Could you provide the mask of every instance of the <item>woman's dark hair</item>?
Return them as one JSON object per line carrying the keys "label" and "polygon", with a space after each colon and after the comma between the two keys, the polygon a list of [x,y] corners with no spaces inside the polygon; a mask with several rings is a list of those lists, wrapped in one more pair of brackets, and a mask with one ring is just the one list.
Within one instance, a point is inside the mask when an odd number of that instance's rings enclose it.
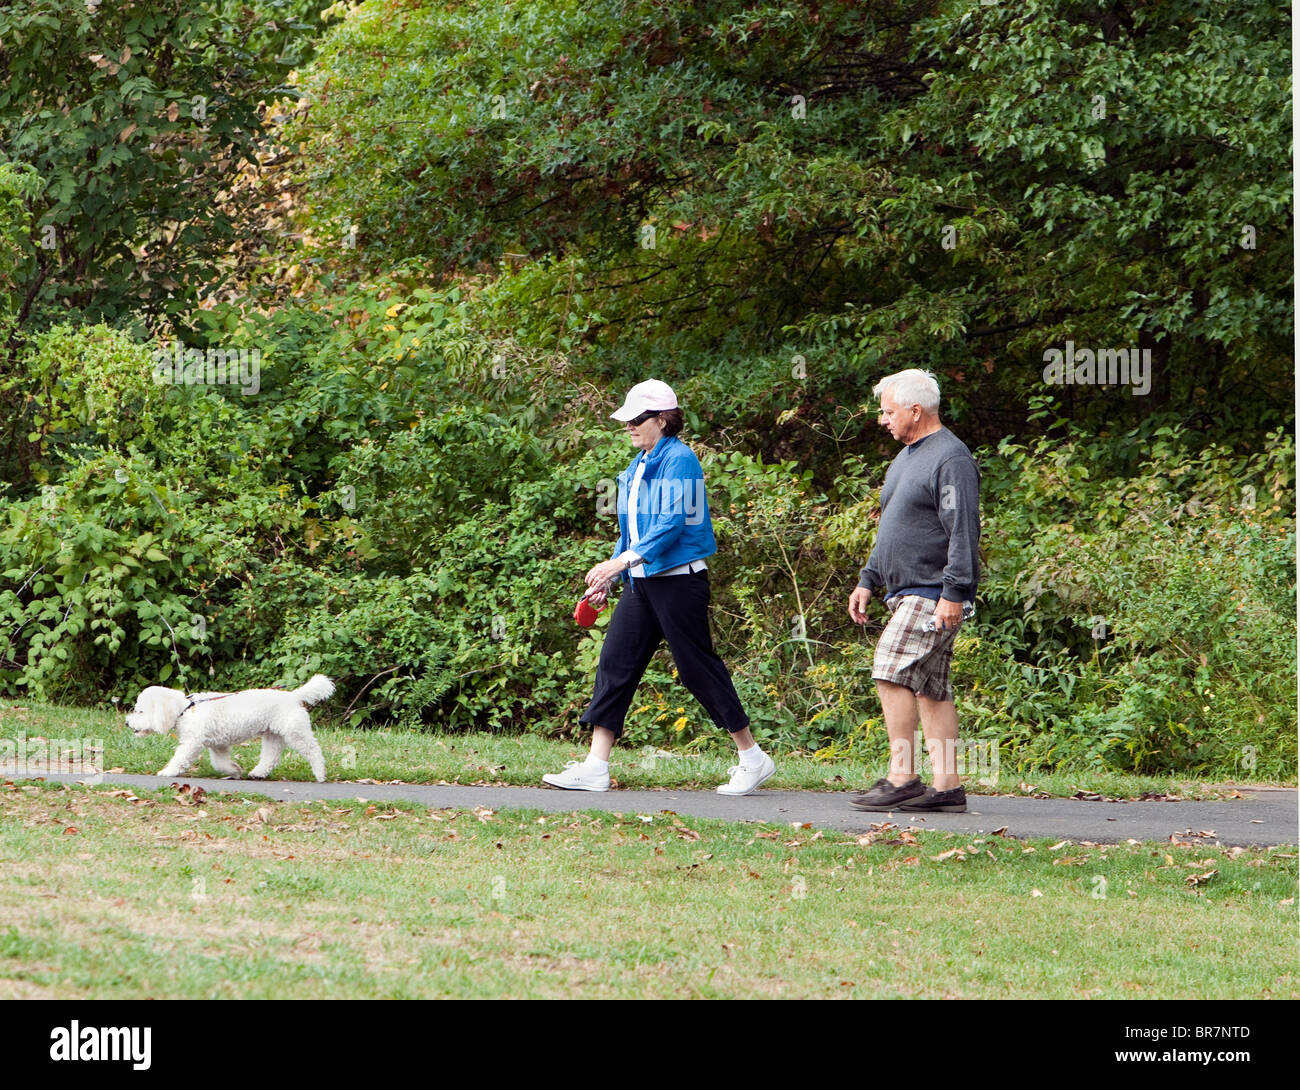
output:
{"label": "woman's dark hair", "polygon": [[659,414],[663,428],[663,434],[668,437],[676,436],[682,430],[684,423],[684,416],[680,408],[661,411]]}

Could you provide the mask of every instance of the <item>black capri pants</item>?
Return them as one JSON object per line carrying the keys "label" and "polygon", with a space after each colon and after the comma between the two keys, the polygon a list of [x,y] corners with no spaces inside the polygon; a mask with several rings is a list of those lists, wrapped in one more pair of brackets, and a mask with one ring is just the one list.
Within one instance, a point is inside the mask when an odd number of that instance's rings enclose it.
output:
{"label": "black capri pants", "polygon": [[580,719],[581,723],[608,728],[621,738],[626,714],[649,662],[662,641],[666,639],[681,681],[717,724],[732,733],[746,729],[750,721],[741,704],[728,670],[714,649],[709,626],[710,583],[707,570],[686,574],[635,579],[621,596],[605,635],[596,675],[593,698]]}

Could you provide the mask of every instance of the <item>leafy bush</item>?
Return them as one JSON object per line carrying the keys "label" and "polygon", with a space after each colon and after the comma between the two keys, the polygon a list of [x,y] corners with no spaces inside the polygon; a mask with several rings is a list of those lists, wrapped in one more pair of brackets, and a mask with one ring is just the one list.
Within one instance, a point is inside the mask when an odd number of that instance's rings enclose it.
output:
{"label": "leafy bush", "polygon": [[[1289,776],[1293,767],[1295,734],[1294,443],[1289,435],[1274,433],[1263,450],[1244,455],[1213,445],[1196,451],[1178,427],[1161,425],[1102,444],[1075,431],[1064,439],[1003,445],[985,469],[987,566],[978,642],[957,660],[963,714],[1003,730],[1008,756],[1024,769],[1060,765],[1232,775]],[[1110,447],[1140,440],[1148,454],[1134,477],[1116,479],[1101,474]]]}

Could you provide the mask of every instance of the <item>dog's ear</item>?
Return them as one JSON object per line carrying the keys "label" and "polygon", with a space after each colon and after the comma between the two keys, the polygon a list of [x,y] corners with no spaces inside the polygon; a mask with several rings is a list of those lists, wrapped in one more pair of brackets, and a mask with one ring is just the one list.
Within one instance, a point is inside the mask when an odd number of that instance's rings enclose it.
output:
{"label": "dog's ear", "polygon": [[170,689],[159,689],[156,704],[158,711],[157,717],[161,725],[160,733],[166,733],[174,730],[181,714],[189,702],[182,691]]}
{"label": "dog's ear", "polygon": [[153,733],[166,734],[175,730],[177,721],[187,702],[184,694],[179,691],[159,686],[151,686],[141,693],[137,706],[148,725],[147,729]]}

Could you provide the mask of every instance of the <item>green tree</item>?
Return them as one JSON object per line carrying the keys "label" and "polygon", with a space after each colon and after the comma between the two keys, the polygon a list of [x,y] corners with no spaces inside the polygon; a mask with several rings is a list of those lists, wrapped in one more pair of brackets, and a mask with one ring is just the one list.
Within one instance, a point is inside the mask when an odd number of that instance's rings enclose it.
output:
{"label": "green tree", "polygon": [[[863,397],[864,375],[916,364],[941,372],[949,404],[976,438],[994,439],[1023,424],[1027,394],[1044,392],[1044,352],[1067,341],[1152,352],[1152,392],[1119,401],[1129,423],[1161,407],[1185,416],[1214,409],[1259,435],[1290,413],[1291,275],[1288,8],[1277,2],[1211,8],[1196,0],[1151,5],[1075,0],[1037,0],[1024,4],[853,2],[667,4],[620,0],[391,6],[371,0],[350,10],[322,41],[296,127],[316,238],[334,244],[325,261],[361,278],[404,260],[433,272],[494,271],[495,320],[543,345],[594,350],[595,367],[620,378],[642,373],[649,352],[662,372],[709,371],[759,406],[791,410],[768,444],[801,427],[821,396]],[[1115,395],[1072,386],[1057,390],[1072,415],[1116,411]]]}
{"label": "green tree", "polygon": [[29,164],[41,180],[41,191],[24,195],[32,218],[20,259],[1,283],[3,306],[14,316],[8,356],[11,366],[19,328],[75,317],[121,323],[136,315],[177,317],[220,283],[239,202],[231,194],[241,172],[257,162],[267,125],[266,107],[275,97],[291,93],[283,84],[310,44],[322,3],[312,0],[166,0],[146,3],[129,0],[43,0],[0,4],[0,160]]}

